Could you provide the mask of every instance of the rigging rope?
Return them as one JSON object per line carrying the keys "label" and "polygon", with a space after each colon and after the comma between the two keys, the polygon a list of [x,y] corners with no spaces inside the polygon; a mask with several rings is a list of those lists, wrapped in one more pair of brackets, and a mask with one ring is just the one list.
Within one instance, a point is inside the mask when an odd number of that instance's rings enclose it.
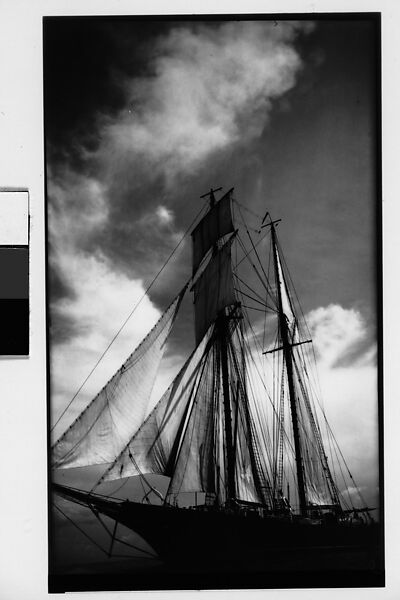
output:
{"label": "rigging rope", "polygon": [[[264,283],[263,279],[256,266],[253,262],[249,260],[249,262],[257,276],[259,280],[263,286],[266,292],[269,296],[273,303],[274,303],[274,299],[272,294],[270,290],[268,288],[269,283],[267,279]],[[248,258],[249,254],[253,251],[254,251],[258,259],[259,260],[256,249],[256,247],[253,242],[252,245],[252,250],[249,251],[244,258]],[[243,242],[240,237],[241,236],[238,236],[238,240],[244,252],[246,250]],[[266,278],[266,276],[263,267],[262,270]],[[248,235],[249,235],[248,229],[247,231]],[[251,238],[250,239],[252,242]]]}
{"label": "rigging rope", "polygon": [[[66,514],[62,510],[54,501],[53,503],[54,507],[62,514],[64,518],[77,528],[82,534],[102,552],[107,555],[108,558],[111,558],[111,554],[103,548],[90,536],[72,519]],[[114,540],[120,543],[139,551],[149,556],[144,556],[139,558],[153,559],[158,557],[157,555],[130,543],[119,539],[114,537]],[[93,509],[91,506],[88,506],[110,536],[112,535],[104,523],[99,516]],[[132,558],[137,558],[136,556],[113,554],[114,558],[124,558],[132,560]]]}
{"label": "rigging rope", "polygon": [[107,555],[108,555],[107,551],[103,548],[94,540],[76,523],[62,511],[62,510],[57,504],[53,503],[55,508],[71,523],[87,538],[102,552],[103,552]]}
{"label": "rigging rope", "polygon": [[[251,214],[261,220],[262,219],[262,215],[259,214],[245,206],[238,201],[234,198],[231,199],[240,207],[239,210],[239,212],[241,212],[240,209],[241,208]],[[244,222],[242,215],[241,215],[243,222]]]}

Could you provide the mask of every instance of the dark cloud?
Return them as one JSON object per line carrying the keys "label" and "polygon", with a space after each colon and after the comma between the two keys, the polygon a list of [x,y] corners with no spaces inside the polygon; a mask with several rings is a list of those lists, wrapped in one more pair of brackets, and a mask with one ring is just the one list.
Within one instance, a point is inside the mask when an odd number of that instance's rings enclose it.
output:
{"label": "dark cloud", "polygon": [[[52,164],[68,160],[74,168],[81,165],[81,145],[93,151],[99,144],[97,117],[99,113],[114,114],[124,106],[125,96],[123,87],[119,80],[124,78],[129,68],[134,68],[135,63],[140,63],[139,56],[134,54],[135,45],[130,42],[129,49],[124,48],[128,36],[122,33],[129,26],[133,39],[142,38],[146,35],[143,26],[133,23],[120,22],[119,27],[101,19],[71,18],[47,18],[44,23],[44,87],[46,139]],[[115,35],[119,28],[123,35]]]}

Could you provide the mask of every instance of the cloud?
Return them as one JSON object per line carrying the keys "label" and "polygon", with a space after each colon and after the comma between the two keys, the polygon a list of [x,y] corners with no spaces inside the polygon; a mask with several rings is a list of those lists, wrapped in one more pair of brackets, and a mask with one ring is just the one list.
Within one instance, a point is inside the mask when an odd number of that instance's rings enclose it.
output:
{"label": "cloud", "polygon": [[371,359],[375,350],[371,346],[368,329],[360,312],[354,308],[346,309],[336,304],[331,304],[326,307],[320,307],[311,311],[307,316],[307,322],[312,334],[314,346],[321,362],[326,365],[333,367],[338,366],[349,366],[364,359],[366,352]]}
{"label": "cloud", "polygon": [[[67,154],[63,154],[60,179],[66,177],[63,202],[73,206],[82,202],[105,219],[103,227],[95,229],[90,237],[92,247],[99,246],[111,261],[143,278],[163,262],[174,247],[181,230],[194,218],[188,202],[181,202],[176,220],[172,218],[188,182],[208,167],[215,165],[229,152],[242,148],[262,134],[269,120],[274,102],[294,86],[303,61],[295,47],[296,37],[313,29],[309,23],[283,22],[230,22],[219,24],[187,24],[165,29],[166,33],[153,38],[145,53],[140,76],[121,75],[117,87],[124,90],[125,106],[119,112],[102,110],[97,113],[96,145],[90,148],[85,145],[85,135],[74,140],[73,156],[80,155],[80,167],[73,182],[74,173]],[[85,193],[93,194],[97,190],[79,186],[82,176],[83,172],[94,188],[98,187],[103,201],[102,206],[87,205]],[[81,228],[90,227],[90,223],[84,221]],[[138,258],[132,267],[132,256]],[[84,235],[80,243],[86,244]]]}
{"label": "cloud", "polygon": [[[51,244],[58,244],[57,235],[70,236],[78,249],[93,253],[99,248],[121,270],[142,279],[155,272],[155,264],[159,267],[174,247],[181,232],[194,216],[182,202],[176,220],[177,179],[191,177],[227,150],[243,146],[261,134],[269,120],[274,100],[280,97],[295,85],[302,62],[294,43],[299,33],[308,34],[313,27],[308,23],[286,22],[259,22],[190,23],[165,29],[166,33],[153,38],[143,52],[140,76],[124,75],[112,84],[125,91],[125,107],[120,111],[101,109],[97,114],[96,145],[89,149],[85,144],[85,134],[77,135],[71,153],[48,153],[54,159],[51,168],[52,188],[49,209],[53,222],[62,220],[69,211],[76,216],[73,230],[69,230],[67,221],[54,236],[51,232]],[[60,270],[50,254],[50,263],[59,278]],[[59,281],[60,293],[65,293],[65,282]],[[133,55],[138,53],[138,48],[132,48]],[[76,159],[80,154],[79,169]],[[57,261],[63,258],[59,252]]]}
{"label": "cloud", "polygon": [[[302,63],[294,44],[297,34],[311,30],[309,24],[283,22],[276,26],[268,22],[230,22],[219,24],[189,24],[174,26],[155,39],[144,60],[145,70],[141,76],[126,77],[122,83],[125,94],[125,108],[116,114],[103,111],[97,115],[97,145],[90,151],[78,137],[74,144],[74,163],[67,153],[48,167],[48,175],[52,341],[52,405],[55,416],[66,405],[135,304],[142,295],[146,286],[182,235],[176,216],[172,186],[177,177],[191,175],[220,151],[243,144],[260,135],[268,121],[274,100],[294,86]],[[99,388],[126,357],[161,313],[147,297],[120,338],[117,351],[108,368],[103,366],[90,381],[80,401],[74,404],[71,419],[89,394]],[[169,300],[180,266],[177,257],[173,265],[175,269],[168,281]],[[79,169],[76,160],[77,151],[81,157]]]}
{"label": "cloud", "polygon": [[216,153],[236,144],[245,144],[261,134],[269,118],[273,101],[284,94],[295,85],[297,75],[302,65],[301,59],[294,46],[294,41],[299,32],[310,32],[310,24],[283,22],[276,26],[271,22],[230,22],[213,26],[196,25],[174,28],[156,40],[148,66],[151,74],[126,80],[125,84],[128,110],[121,111],[117,117],[103,117],[102,146],[99,150],[113,156],[112,168],[119,170],[121,154],[130,161],[140,158],[141,168],[145,165],[161,174],[167,184],[172,185],[177,174],[197,168]]}

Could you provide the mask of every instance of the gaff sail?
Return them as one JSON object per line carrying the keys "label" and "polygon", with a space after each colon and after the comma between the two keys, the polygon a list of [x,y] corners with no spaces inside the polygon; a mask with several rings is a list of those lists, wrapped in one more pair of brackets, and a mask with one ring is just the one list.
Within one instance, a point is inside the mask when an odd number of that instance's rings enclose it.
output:
{"label": "gaff sail", "polygon": [[205,334],[212,322],[214,322],[218,314],[223,308],[236,302],[233,281],[231,265],[231,253],[230,251],[233,235],[210,261],[205,269],[197,280],[194,286],[195,322],[196,343],[198,344]]}
{"label": "gaff sail", "polygon": [[52,449],[53,468],[68,468],[102,464],[113,462],[142,423],[144,419],[154,383],[171,329],[187,286],[185,286],[161,317],[154,327],[99,393],[95,397],[54,445]]}
{"label": "gaff sail", "polygon": [[194,274],[208,251],[222,237],[234,231],[231,210],[231,196],[232,188],[213,206],[192,232],[193,248],[193,274]]}

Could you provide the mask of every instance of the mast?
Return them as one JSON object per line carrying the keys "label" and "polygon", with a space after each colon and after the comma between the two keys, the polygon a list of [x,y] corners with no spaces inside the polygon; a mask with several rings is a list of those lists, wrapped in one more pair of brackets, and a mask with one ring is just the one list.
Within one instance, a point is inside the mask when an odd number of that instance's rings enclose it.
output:
{"label": "mast", "polygon": [[277,285],[279,322],[282,341],[282,348],[285,362],[288,381],[290,406],[294,440],[296,469],[297,481],[301,515],[306,516],[307,512],[303,463],[300,440],[295,388],[294,384],[293,369],[292,344],[290,340],[287,320],[283,309],[281,283],[282,283],[280,275],[278,251],[275,227],[273,222],[270,222],[273,247],[273,252],[275,275]]}
{"label": "mast", "polygon": [[[215,337],[221,369],[223,397],[224,423],[224,437],[226,457],[226,488],[228,501],[236,498],[235,463],[235,452],[232,427],[232,416],[231,405],[228,348],[230,333],[229,322],[231,317],[227,314],[224,302],[216,314],[215,325]],[[204,246],[209,245],[212,249],[212,258],[216,257],[221,248],[221,237],[233,230],[230,205],[231,188],[217,204],[214,193],[223,188],[211,188],[209,192],[204,194],[201,198],[209,197],[209,212],[200,224],[200,228],[204,225],[204,230],[199,237],[203,244],[205,239],[209,238]],[[220,286],[216,291],[219,298],[220,292]],[[204,293],[213,293],[208,288]],[[194,242],[197,236],[194,231]],[[220,281],[217,286],[224,285]],[[206,221],[209,229],[207,230]],[[230,265],[226,268],[231,269]]]}
{"label": "mast", "polygon": [[221,187],[213,189],[214,188],[210,188],[210,191],[200,196],[201,199],[207,197],[211,198],[210,199],[210,208],[213,208],[216,202],[215,196],[214,193],[223,189],[222,187]]}
{"label": "mast", "polygon": [[223,310],[219,316],[217,322],[217,337],[219,342],[221,366],[222,375],[223,393],[224,416],[225,434],[225,441],[227,464],[227,480],[228,500],[234,499],[236,495],[235,470],[235,457],[232,432],[232,422],[229,381],[228,358],[228,350],[227,350],[229,331],[229,317],[225,315]]}

